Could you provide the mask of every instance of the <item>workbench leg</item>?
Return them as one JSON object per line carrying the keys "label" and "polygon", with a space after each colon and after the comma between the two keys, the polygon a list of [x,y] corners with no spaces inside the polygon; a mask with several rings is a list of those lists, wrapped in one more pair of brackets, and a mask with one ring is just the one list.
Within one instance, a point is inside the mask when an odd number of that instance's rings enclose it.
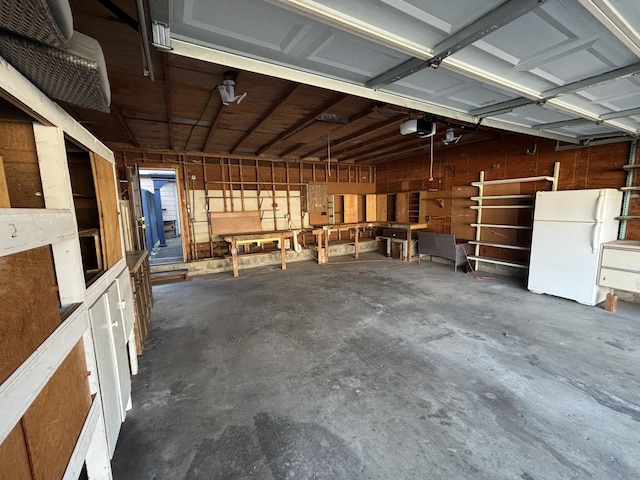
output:
{"label": "workbench leg", "polygon": [[359,230],[357,227],[355,230],[355,243],[354,241],[355,249],[355,259],[358,259],[359,257]]}
{"label": "workbench leg", "polygon": [[234,277],[238,277],[239,273],[238,272],[238,257],[237,246],[235,241],[233,241],[232,244],[231,249],[233,268],[233,275]]}
{"label": "workbench leg", "polygon": [[330,233],[329,231],[325,231],[325,250],[324,263],[328,263],[329,261],[329,241]]}
{"label": "workbench leg", "polygon": [[285,239],[283,238],[280,239],[281,259],[281,266],[282,270],[286,270],[286,258]]}
{"label": "workbench leg", "polygon": [[615,294],[611,293],[607,293],[604,307],[605,311],[610,312],[614,312],[617,310],[618,296]]}
{"label": "workbench leg", "polygon": [[319,264],[323,264],[324,262],[324,255],[323,238],[322,233],[316,233],[316,237],[317,253],[318,257],[317,258],[317,263]]}

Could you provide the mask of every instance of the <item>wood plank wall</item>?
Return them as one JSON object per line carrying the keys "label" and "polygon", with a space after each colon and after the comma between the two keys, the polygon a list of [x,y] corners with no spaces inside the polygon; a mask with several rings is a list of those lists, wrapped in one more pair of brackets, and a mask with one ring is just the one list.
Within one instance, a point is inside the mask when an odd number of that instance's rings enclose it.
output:
{"label": "wood plank wall", "polygon": [[[454,187],[468,186],[478,180],[479,172],[484,170],[486,180],[552,175],[554,162],[560,162],[559,190],[609,188],[619,188],[625,184],[626,174],[622,167],[628,163],[630,147],[629,142],[559,151],[555,151],[555,140],[535,139],[521,135],[510,135],[497,140],[445,148],[436,151],[434,162],[434,179],[429,183],[429,163],[428,152],[422,155],[378,165],[376,174],[378,193],[390,193],[425,190],[449,194]],[[627,239],[640,240],[640,221],[628,223]],[[537,190],[549,189],[545,182],[522,184],[522,193],[531,193]],[[640,215],[640,198],[631,201],[631,214]],[[443,231],[450,227],[450,223],[443,223]],[[526,153],[535,150],[534,154]]]}

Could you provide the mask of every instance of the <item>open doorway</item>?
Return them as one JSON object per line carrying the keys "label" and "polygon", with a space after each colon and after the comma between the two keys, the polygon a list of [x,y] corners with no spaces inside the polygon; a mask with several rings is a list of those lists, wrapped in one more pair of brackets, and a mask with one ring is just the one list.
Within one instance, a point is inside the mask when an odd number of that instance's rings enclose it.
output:
{"label": "open doorway", "polygon": [[178,263],[183,262],[182,227],[176,174],[175,170],[149,169],[139,168],[140,192],[144,222],[144,231],[145,241],[149,255],[149,261],[151,265]]}

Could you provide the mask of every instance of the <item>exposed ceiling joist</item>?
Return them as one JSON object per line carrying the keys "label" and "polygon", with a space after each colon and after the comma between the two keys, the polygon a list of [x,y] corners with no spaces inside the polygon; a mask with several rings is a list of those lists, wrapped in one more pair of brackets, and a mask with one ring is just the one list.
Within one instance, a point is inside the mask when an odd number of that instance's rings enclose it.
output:
{"label": "exposed ceiling joist", "polygon": [[443,60],[505,25],[517,19],[542,5],[546,0],[509,0],[447,38],[432,49],[434,53],[430,59],[426,60],[415,57],[368,81],[365,85],[369,88],[375,89],[395,82],[428,67],[438,68]]}
{"label": "exposed ceiling joist", "polygon": [[114,14],[115,14],[118,19],[135,30],[137,32],[139,32],[139,25],[137,20],[130,15],[113,1],[111,0],[96,0],[103,6]]}
{"label": "exposed ceiling joist", "polygon": [[292,126],[287,130],[260,148],[255,155],[258,156],[263,154],[276,144],[289,138],[314,123],[319,115],[326,112],[342,101],[347,98],[347,94],[336,94],[327,102],[319,108],[309,114],[301,120]]}
{"label": "exposed ceiling joist", "polygon": [[112,101],[110,108],[116,117],[117,120],[121,127],[123,133],[126,138],[136,147],[140,147],[140,144],[137,139],[126,120],[119,107]]}
{"label": "exposed ceiling joist", "polygon": [[[383,129],[388,129],[392,125],[399,122],[400,118],[395,119],[384,120],[373,125],[359,130],[336,141],[331,143],[331,148],[336,148],[350,142],[356,141],[356,140],[365,136],[371,135]],[[315,149],[308,153],[307,156],[312,156],[321,153],[322,151],[326,151],[326,145]],[[404,114],[401,118],[405,118]]]}
{"label": "exposed ceiling joist", "polygon": [[214,136],[215,129],[221,118],[225,110],[225,105],[220,104],[218,109],[215,114],[208,131],[203,144],[201,151],[206,152],[208,151],[209,144]]}
{"label": "exposed ceiling joist", "polygon": [[235,153],[245,140],[251,136],[270,116],[277,109],[285,102],[300,88],[300,84],[293,84],[288,87],[276,100],[270,107],[263,112],[263,113],[242,136],[231,149],[231,153]]}

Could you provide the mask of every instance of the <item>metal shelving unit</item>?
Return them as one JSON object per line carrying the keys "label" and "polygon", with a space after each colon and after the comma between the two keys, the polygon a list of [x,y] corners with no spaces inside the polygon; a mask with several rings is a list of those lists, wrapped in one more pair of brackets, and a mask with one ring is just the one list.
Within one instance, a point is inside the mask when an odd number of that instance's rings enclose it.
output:
{"label": "metal shelving unit", "polygon": [[[495,195],[484,195],[485,186],[545,181],[550,182],[552,191],[557,190],[560,162],[555,162],[553,176],[541,176],[496,180],[484,181],[485,172],[481,171],[477,182],[471,184],[479,189],[479,195],[470,198],[479,204],[471,207],[471,209],[477,210],[477,222],[470,225],[476,229],[476,236],[475,240],[468,242],[475,246],[474,254],[468,257],[475,262],[476,270],[479,263],[488,263],[516,268],[527,269],[529,264],[494,258],[480,256],[480,250],[481,246],[520,251],[529,251],[529,246],[483,240],[482,237],[483,229],[490,229],[531,230],[533,225],[495,224],[483,223],[483,210],[525,210],[534,208],[533,200],[535,195],[529,194]],[[503,201],[506,200],[532,200],[530,204],[521,204],[517,203],[502,205],[486,205],[484,201]]]}

